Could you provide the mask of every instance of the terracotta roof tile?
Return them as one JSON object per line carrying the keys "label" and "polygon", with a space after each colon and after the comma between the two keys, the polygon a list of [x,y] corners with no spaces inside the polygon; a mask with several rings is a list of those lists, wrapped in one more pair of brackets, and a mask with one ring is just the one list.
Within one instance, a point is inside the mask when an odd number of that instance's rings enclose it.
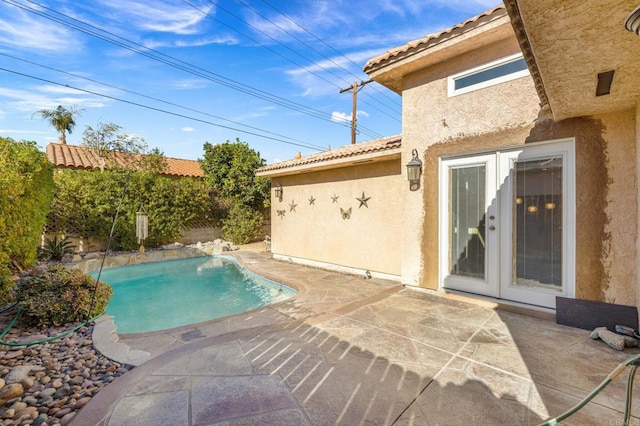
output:
{"label": "terracotta roof tile", "polygon": [[383,54],[373,58],[368,61],[363,68],[364,72],[369,72],[373,69],[392,61],[396,58],[405,54],[415,53],[415,51],[420,51],[443,41],[456,36],[472,29],[483,23],[488,22],[506,15],[505,5],[501,4],[493,8],[463,22],[437,33],[431,34],[419,39],[411,41],[402,46],[395,48],[389,50]]}
{"label": "terracotta roof tile", "polygon": [[[88,147],[56,143],[49,143],[46,148],[46,153],[49,160],[55,167],[62,167],[86,169],[99,169],[105,166],[105,161],[93,150]],[[203,177],[203,172],[198,161],[165,157],[166,165],[165,175],[180,176]],[[120,165],[125,165],[128,163],[127,158],[135,154],[116,153],[115,160]]]}
{"label": "terracotta roof tile", "polygon": [[361,143],[346,145],[335,150],[331,150],[299,158],[270,165],[264,166],[256,170],[256,173],[268,172],[278,170],[324,162],[343,158],[360,156],[366,154],[380,152],[390,150],[396,150],[399,152],[401,144],[401,136],[397,135],[391,137],[383,138]]}

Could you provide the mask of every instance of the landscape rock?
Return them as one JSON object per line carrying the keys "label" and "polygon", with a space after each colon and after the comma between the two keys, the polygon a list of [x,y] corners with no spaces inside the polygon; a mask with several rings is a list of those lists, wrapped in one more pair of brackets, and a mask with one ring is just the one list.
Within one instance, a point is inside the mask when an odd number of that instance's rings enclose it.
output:
{"label": "landscape rock", "polygon": [[[83,327],[61,339],[36,344],[18,349],[0,345],[0,425],[65,425],[71,423],[77,411],[83,407],[102,389],[109,383],[132,368],[113,361],[105,357],[94,348],[92,337],[93,325]],[[20,327],[18,323],[4,336],[3,341],[15,343],[43,341],[70,328],[73,324],[68,327],[54,327],[46,329]],[[0,329],[4,329],[16,313],[0,313]]]}

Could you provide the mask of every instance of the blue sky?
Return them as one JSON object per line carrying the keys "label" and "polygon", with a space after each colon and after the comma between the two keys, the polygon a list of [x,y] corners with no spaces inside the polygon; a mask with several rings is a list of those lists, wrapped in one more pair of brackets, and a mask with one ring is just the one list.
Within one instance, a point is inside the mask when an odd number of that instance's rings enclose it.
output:
{"label": "blue sky", "polygon": [[[495,0],[231,0],[216,1],[202,0],[68,0],[1,0],[0,13],[0,136],[21,140],[34,140],[42,147],[58,139],[56,132],[33,112],[60,105],[83,109],[73,133],[67,136],[68,144],[80,144],[85,126],[111,122],[123,127],[123,133],[142,137],[150,147],[158,147],[168,157],[202,159],[204,142],[216,143],[239,138],[258,151],[269,164],[293,158],[299,152],[305,155],[350,144],[351,92],[338,93],[355,82],[369,80],[362,68],[367,60],[414,39],[448,28],[498,4]],[[401,133],[401,97],[374,82],[361,89],[358,96],[358,142]]]}

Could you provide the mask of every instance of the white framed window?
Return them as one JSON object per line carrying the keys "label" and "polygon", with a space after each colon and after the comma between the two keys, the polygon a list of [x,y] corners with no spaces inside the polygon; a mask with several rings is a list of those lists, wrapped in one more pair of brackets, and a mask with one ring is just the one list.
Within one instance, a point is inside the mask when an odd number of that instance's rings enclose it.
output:
{"label": "white framed window", "polygon": [[451,97],[499,84],[508,81],[529,75],[529,70],[521,52],[474,68],[448,77],[448,97]]}

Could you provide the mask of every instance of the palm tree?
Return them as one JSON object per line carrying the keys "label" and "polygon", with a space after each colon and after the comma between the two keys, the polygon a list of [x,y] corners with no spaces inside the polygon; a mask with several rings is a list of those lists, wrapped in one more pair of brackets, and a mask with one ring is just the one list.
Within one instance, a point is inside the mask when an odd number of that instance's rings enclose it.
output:
{"label": "palm tree", "polygon": [[62,105],[58,105],[56,109],[43,109],[39,110],[34,114],[39,114],[41,118],[46,120],[60,133],[59,142],[62,144],[66,144],[66,132],[71,133],[76,124],[74,118],[81,114],[82,110],[78,109],[74,106],[69,109],[64,108]]}

